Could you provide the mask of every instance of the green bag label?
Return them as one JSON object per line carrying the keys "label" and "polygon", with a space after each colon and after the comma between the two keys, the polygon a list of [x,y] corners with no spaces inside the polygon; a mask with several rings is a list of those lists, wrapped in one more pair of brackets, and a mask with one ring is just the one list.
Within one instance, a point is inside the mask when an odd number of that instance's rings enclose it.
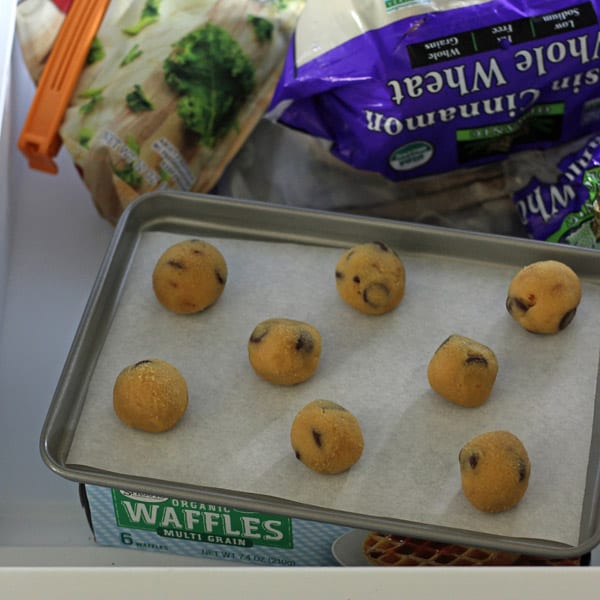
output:
{"label": "green bag label", "polygon": [[222,506],[149,495],[113,489],[112,494],[116,520],[119,527],[152,531],[165,538],[220,544],[242,547],[265,546],[289,549],[293,548],[292,522],[291,518],[255,512],[243,511]]}
{"label": "green bag label", "polygon": [[[535,106],[518,120],[501,123],[497,123],[492,126],[488,126],[457,130],[456,137],[459,160],[463,164],[477,157],[491,156],[495,154],[509,152],[513,144],[534,144],[540,141],[546,141],[555,142],[560,138],[565,109],[564,103],[553,103]],[[491,104],[488,104],[489,110],[494,111]]]}

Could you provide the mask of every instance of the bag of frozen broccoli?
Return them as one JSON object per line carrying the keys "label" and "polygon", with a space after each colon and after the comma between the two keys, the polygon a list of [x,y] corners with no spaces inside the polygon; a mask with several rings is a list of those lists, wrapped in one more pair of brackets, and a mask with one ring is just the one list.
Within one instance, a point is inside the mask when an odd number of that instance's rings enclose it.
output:
{"label": "bag of frozen broccoli", "polygon": [[327,1],[309,0],[299,19],[284,70],[267,115],[277,122],[328,141],[332,155],[357,169],[377,173],[394,182],[470,169],[499,161],[516,152],[556,147],[600,130],[600,28],[598,20],[600,0],[462,0],[331,0]]}
{"label": "bag of frozen broccoli", "polygon": [[[278,80],[294,25],[303,7],[304,0],[111,0],[91,48],[59,133],[83,178],[101,215],[115,222],[125,206],[142,193],[162,188],[208,192],[263,115]],[[38,79],[72,0],[24,0],[17,7],[17,32],[25,61],[34,81]]]}
{"label": "bag of frozen broccoli", "polygon": [[[553,168],[535,172],[525,166],[522,161],[510,159],[505,166],[513,182],[524,184],[512,191],[513,200],[521,221],[530,237],[541,240],[591,248],[600,249],[600,134],[556,149],[552,156],[555,162],[550,163],[550,155],[546,156],[548,165],[553,164]],[[532,163],[536,164],[536,158],[532,156]]]}

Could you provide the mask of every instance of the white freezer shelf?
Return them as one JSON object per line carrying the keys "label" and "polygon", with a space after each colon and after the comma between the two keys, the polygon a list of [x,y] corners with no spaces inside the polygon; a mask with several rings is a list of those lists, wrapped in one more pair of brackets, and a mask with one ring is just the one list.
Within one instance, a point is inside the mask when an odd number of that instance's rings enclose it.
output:
{"label": "white freezer shelf", "polygon": [[[12,45],[14,34],[14,28],[12,24],[14,20],[14,6],[11,2],[5,10],[5,14],[0,21],[0,166],[9,164],[10,144],[9,145],[10,133],[9,98],[10,81],[9,77]],[[2,317],[4,302],[4,283],[7,277],[8,261],[10,246],[10,230],[9,225],[10,221],[9,204],[9,178],[0,172],[0,314],[0,322]]]}
{"label": "white freezer shelf", "polygon": [[[181,566],[233,566],[228,563],[144,552],[99,547],[95,545],[79,502],[76,484],[65,480],[51,472],[43,463],[38,448],[40,432],[59,376],[97,271],[113,231],[111,226],[99,217],[66,152],[62,151],[58,157],[59,175],[53,176],[30,170],[24,158],[16,149],[16,140],[33,95],[33,86],[23,66],[19,51],[16,47],[13,53],[9,113],[10,149],[8,172],[10,247],[3,318],[0,324],[0,423],[3,430],[0,440],[0,567],[32,567]],[[593,565],[600,565],[600,550],[593,553]]]}
{"label": "white freezer shelf", "polygon": [[26,598],[43,598],[47,600],[67,600],[84,598],[91,600],[110,598],[117,600],[143,596],[144,600],[171,598],[243,598],[247,600],[304,600],[308,598],[325,598],[329,600],[370,600],[379,597],[437,600],[441,597],[469,600],[504,600],[508,599],[549,600],[564,598],[593,598],[599,582],[598,572],[588,569],[577,574],[567,568],[543,572],[543,576],[535,569],[502,568],[460,569],[450,567],[431,569],[316,569],[312,568],[292,569],[255,569],[247,568],[230,570],[217,568],[199,570],[179,569],[132,569],[125,572],[121,569],[68,570],[0,572],[0,584],[11,585],[11,592],[17,585]]}

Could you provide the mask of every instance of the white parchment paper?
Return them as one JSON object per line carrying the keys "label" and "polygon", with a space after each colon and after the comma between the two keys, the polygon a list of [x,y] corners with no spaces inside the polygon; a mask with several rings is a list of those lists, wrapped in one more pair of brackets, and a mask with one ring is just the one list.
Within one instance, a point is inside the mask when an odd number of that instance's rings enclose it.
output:
{"label": "white parchment paper", "polygon": [[[139,476],[272,496],[329,508],[490,533],[577,544],[591,436],[600,341],[597,312],[600,301],[600,286],[584,281],[583,300],[571,325],[557,336],[539,336],[524,331],[509,316],[503,304],[515,267],[438,256],[401,253],[407,271],[406,294],[398,309],[384,316],[364,315],[345,305],[337,295],[333,271],[342,250],[283,243],[212,239],[228,262],[229,276],[224,293],[216,304],[198,315],[181,316],[168,313],[154,298],[150,277],[158,256],[170,245],[184,238],[166,232],[144,233],[134,256],[117,312],[98,361],[68,459],[68,463]],[[527,495],[515,509],[495,516],[478,512],[462,496],[457,455],[463,444],[481,432],[507,428],[525,443],[533,466]],[[177,365],[189,384],[190,402],[186,415],[174,429],[162,434],[148,434],[125,427],[112,412],[112,387],[119,372],[128,365],[153,356]],[[294,415],[308,402],[318,398],[334,400],[354,412],[363,429],[366,447],[360,461],[347,472],[330,477],[313,473],[295,458],[288,437]],[[271,317],[295,318],[315,325],[323,336],[321,364],[312,379],[293,387],[274,386],[258,378],[247,360],[247,340],[256,323]],[[448,403],[429,389],[426,367],[437,346],[452,332],[468,336],[492,347],[499,360],[499,372],[492,395],[484,406],[471,410]]]}

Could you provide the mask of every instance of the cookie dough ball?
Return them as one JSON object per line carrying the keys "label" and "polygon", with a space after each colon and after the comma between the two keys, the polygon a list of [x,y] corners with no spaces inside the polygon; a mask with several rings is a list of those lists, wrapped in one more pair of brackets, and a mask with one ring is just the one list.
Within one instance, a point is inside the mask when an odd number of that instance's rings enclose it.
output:
{"label": "cookie dough ball", "polygon": [[116,379],[113,392],[113,405],[115,413],[125,424],[133,428],[148,432],[162,432],[171,429],[181,418],[185,413],[188,403],[188,393],[186,381],[177,368],[166,362],[158,359],[149,359],[140,361],[123,369]]}
{"label": "cookie dough ball", "polygon": [[532,263],[520,270],[511,281],[506,302],[506,307],[511,316],[524,328],[530,332],[548,334],[556,333],[567,327],[574,317],[582,295],[580,280],[572,269],[560,261],[549,260]]}
{"label": "cookie dough ball", "polygon": [[224,289],[227,279],[228,272],[226,262],[219,250],[209,243],[198,239],[192,239],[177,243],[167,249],[158,260],[153,272],[152,282],[154,291],[159,302],[167,309],[178,314],[191,314],[204,310],[218,300]]}
{"label": "cookie dough ball", "polygon": [[361,456],[364,446],[363,435],[358,421],[354,415],[346,409],[338,404],[325,400],[315,400],[307,405],[298,412],[293,422],[290,434],[291,444],[297,458],[309,468],[319,473],[328,474],[336,474],[347,470],[358,461]]}
{"label": "cookie dough ball", "polygon": [[519,503],[527,490],[531,469],[529,456],[522,442],[513,434],[507,431],[492,431],[477,436],[464,445],[459,454],[459,459],[462,489],[466,498],[480,511],[495,513],[505,511]]}
{"label": "cookie dough ball", "polygon": [[433,390],[447,400],[456,404],[467,407],[476,407],[482,405],[489,397],[496,379],[498,368],[497,358],[492,350],[486,346],[469,338],[455,334],[447,338],[439,347],[434,354],[429,363],[427,371],[428,380]]}
{"label": "cookie dough ball", "polygon": [[396,307],[404,297],[405,281],[405,269],[402,261],[390,247],[381,242],[372,242],[358,245],[346,251],[338,261],[335,272],[336,284],[339,295],[347,304],[364,313],[376,315],[387,313]]}
{"label": "cookie dough ball", "polygon": [[248,355],[250,363],[257,374],[265,380],[275,384],[284,385],[293,385],[303,382],[311,377],[318,367],[322,348],[322,340],[319,331],[313,326],[305,322],[282,318],[272,318],[258,324],[251,333],[248,343]]}

